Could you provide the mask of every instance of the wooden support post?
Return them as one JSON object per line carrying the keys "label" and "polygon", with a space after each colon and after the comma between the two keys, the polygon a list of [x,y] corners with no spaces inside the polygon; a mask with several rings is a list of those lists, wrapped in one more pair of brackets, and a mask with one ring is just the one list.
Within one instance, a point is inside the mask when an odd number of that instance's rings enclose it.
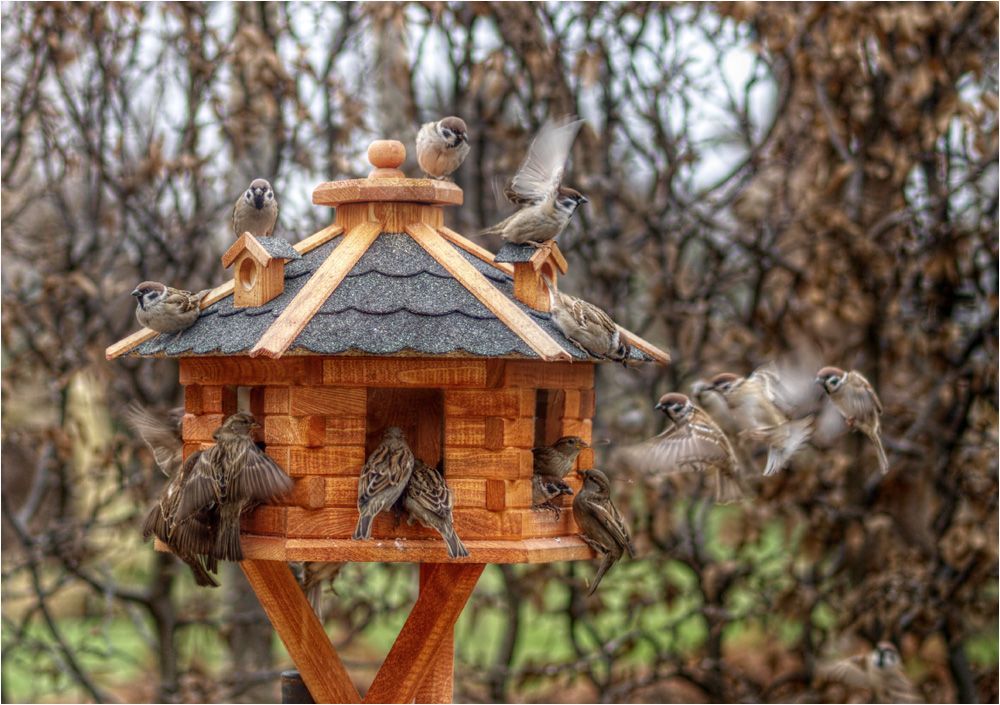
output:
{"label": "wooden support post", "polygon": [[[445,634],[438,652],[419,685],[416,695],[416,703],[452,703],[454,694],[454,627]],[[428,563],[421,563],[419,570],[420,593],[423,594],[434,568],[438,564]]]}
{"label": "wooden support post", "polygon": [[[454,626],[486,564],[430,564],[417,601],[401,631],[366,695],[364,703],[405,703],[413,701],[426,677],[432,688],[447,688],[434,661],[446,641],[453,644]],[[429,700],[426,702],[450,702],[450,690],[446,700]],[[446,658],[451,672],[452,661]]]}
{"label": "wooden support post", "polygon": [[286,563],[279,561],[246,559],[240,564],[271,622],[289,653],[310,693],[316,701],[327,703],[360,703],[361,699],[337,653]]}

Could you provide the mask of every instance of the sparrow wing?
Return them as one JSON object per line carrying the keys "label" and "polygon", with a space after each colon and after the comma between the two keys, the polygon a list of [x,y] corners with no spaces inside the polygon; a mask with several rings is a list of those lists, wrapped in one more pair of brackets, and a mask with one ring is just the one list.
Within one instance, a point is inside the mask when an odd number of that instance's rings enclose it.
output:
{"label": "sparrow wing", "polygon": [[251,444],[244,458],[242,471],[237,473],[233,479],[232,496],[245,500],[253,500],[263,502],[273,501],[291,492],[294,486],[293,481],[279,465],[268,455]]}
{"label": "sparrow wing", "polygon": [[181,495],[178,501],[174,522],[179,523],[192,516],[204,508],[219,501],[221,493],[221,479],[220,472],[215,468],[216,447],[192,453],[184,464]]}
{"label": "sparrow wing", "polygon": [[626,549],[631,557],[635,557],[629,530],[624,520],[610,499],[602,501],[595,501],[588,503],[594,516],[602,525],[616,543]]}
{"label": "sparrow wing", "polygon": [[508,200],[518,204],[537,203],[553,197],[561,183],[566,161],[577,134],[584,121],[580,120],[570,121],[562,120],[547,122],[530,145],[528,152],[518,171],[505,191]]}
{"label": "sparrow wing", "polygon": [[447,485],[443,476],[435,469],[430,467],[422,461],[416,460],[407,490],[408,496],[422,507],[445,520],[451,515],[454,504],[454,493]]}
{"label": "sparrow wing", "polygon": [[659,475],[681,472],[702,471],[718,467],[731,467],[735,472],[738,466],[732,447],[725,435],[705,414],[679,426],[673,424],[657,436],[633,447],[632,456],[638,460],[638,468],[643,472]]}
{"label": "sparrow wing", "polygon": [[136,402],[131,402],[125,410],[124,417],[131,427],[137,432],[153,453],[156,463],[166,475],[171,476],[183,465],[183,442],[180,425],[176,419],[183,416],[183,407],[172,410],[167,418],[152,413]]}
{"label": "sparrow wing", "polygon": [[168,287],[168,293],[162,302],[164,306],[181,313],[185,313],[193,309],[198,308],[200,301],[200,297],[189,292]]}
{"label": "sparrow wing", "polygon": [[369,458],[362,472],[359,488],[359,495],[364,498],[370,498],[393,487],[397,486],[411,474],[414,463],[414,457],[408,447],[384,444],[378,446]]}
{"label": "sparrow wing", "polygon": [[883,407],[872,385],[861,375],[852,371],[847,374],[847,379],[843,389],[844,396],[852,415],[858,418],[869,418],[873,416],[882,414]]}
{"label": "sparrow wing", "polygon": [[857,656],[833,663],[821,664],[817,670],[819,676],[826,681],[837,682],[853,687],[872,688],[865,666],[866,656]]}

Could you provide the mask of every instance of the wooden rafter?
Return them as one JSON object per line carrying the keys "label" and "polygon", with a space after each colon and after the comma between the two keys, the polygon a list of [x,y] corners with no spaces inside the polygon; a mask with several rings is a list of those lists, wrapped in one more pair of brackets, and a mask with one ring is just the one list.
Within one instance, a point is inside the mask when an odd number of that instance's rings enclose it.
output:
{"label": "wooden rafter", "polygon": [[[106,350],[106,358],[110,360],[160,334],[148,328],[143,328],[110,346]],[[297,252],[304,254],[309,252],[342,233],[344,228],[336,224],[332,224],[293,245]],[[202,301],[199,308],[203,309],[234,293],[234,279],[229,279],[228,281],[212,290]]]}
{"label": "wooden rafter", "polygon": [[570,355],[543,329],[505,295],[495,288],[490,281],[455,250],[437,231],[422,223],[413,223],[406,226],[405,231],[509,328],[543,359],[548,361],[572,359]]}
{"label": "wooden rafter", "polygon": [[671,360],[669,352],[663,350],[624,328],[619,325],[618,327],[620,334],[624,334],[633,346],[654,358],[658,364],[664,365],[669,364]]}
{"label": "wooden rafter", "polygon": [[509,275],[514,276],[514,269],[512,265],[508,263],[502,263],[494,261],[494,254],[488,250],[469,240],[458,233],[446,227],[442,227],[438,229],[439,234],[447,240],[452,243],[481,260],[502,271]]}
{"label": "wooden rafter", "polygon": [[263,354],[269,357],[278,358],[283,354],[382,231],[384,225],[379,222],[365,222],[355,227],[344,236],[344,240],[332,254],[323,262],[281,314],[248,353],[251,357]]}

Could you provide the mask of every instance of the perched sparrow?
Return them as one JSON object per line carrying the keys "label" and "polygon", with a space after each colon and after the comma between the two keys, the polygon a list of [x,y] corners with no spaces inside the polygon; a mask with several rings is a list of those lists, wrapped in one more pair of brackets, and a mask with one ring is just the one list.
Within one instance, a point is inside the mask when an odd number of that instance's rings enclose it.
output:
{"label": "perched sparrow", "polygon": [[820,666],[818,675],[824,680],[839,682],[849,686],[871,689],[875,703],[921,703],[925,702],[918,690],[903,672],[901,658],[894,645],[888,642],[880,642],[872,652],[866,656],[858,656],[825,666]]}
{"label": "perched sparrow", "polygon": [[494,234],[511,243],[538,246],[554,238],[564,230],[578,207],[588,200],[577,191],[561,185],[566,161],[582,120],[561,123],[547,123],[535,138],[517,173],[503,192],[508,201],[523,207],[500,223],[481,231],[480,235]]}
{"label": "perched sparrow", "polygon": [[554,504],[553,500],[563,495],[574,495],[573,491],[565,481],[556,475],[541,474],[536,471],[532,478],[532,509],[553,511],[555,515],[554,521],[557,522],[561,513],[561,507]]}
{"label": "perched sparrow", "polygon": [[346,563],[342,562],[315,562],[305,561],[303,565],[303,569],[301,587],[314,611],[321,622],[323,622],[322,593],[323,582],[328,581],[332,587],[333,582]]}
{"label": "perched sparrow", "polygon": [[608,314],[593,304],[559,292],[547,276],[542,275],[548,289],[552,320],[565,336],[589,355],[622,363],[626,368],[631,352],[631,344]]}
{"label": "perched sparrow", "polygon": [[211,553],[214,541],[211,518],[206,512],[196,512],[182,521],[178,521],[178,509],[193,469],[202,459],[205,451],[197,451],[189,456],[188,461],[172,476],[148,514],[143,526],[143,539],[148,540],[154,535],[166,544],[176,556],[189,565],[199,586],[218,587],[218,583],[210,576],[208,571],[217,572],[217,562],[213,559],[204,560],[199,556]]}
{"label": "perched sparrow", "polygon": [[158,466],[168,477],[172,477],[182,466],[183,456],[182,421],[185,411],[184,407],[175,407],[165,417],[152,413],[136,402],[132,402],[126,408],[124,416],[133,429],[139,434],[150,449]]}
{"label": "perched sparrow", "polygon": [[849,427],[866,435],[876,447],[881,474],[886,474],[889,469],[889,464],[881,439],[880,418],[883,407],[873,387],[861,374],[855,371],[845,372],[837,368],[828,366],[821,369],[817,374],[815,382],[821,385]]}
{"label": "perched sparrow", "polygon": [[470,151],[466,122],[457,117],[451,116],[436,122],[429,122],[422,125],[416,139],[417,157],[420,168],[428,175],[436,179],[442,179],[458,169]]}
{"label": "perched sparrow", "polygon": [[217,559],[235,561],[243,560],[239,529],[239,520],[242,513],[261,503],[276,500],[288,494],[293,489],[293,481],[275,461],[258,448],[253,439],[252,430],[261,426],[249,413],[237,413],[228,417],[213,435],[218,445],[205,451],[193,468],[177,514],[180,520],[208,509],[217,523],[215,543],[211,555]]}
{"label": "perched sparrow", "polygon": [[468,557],[469,553],[455,532],[453,525],[454,492],[447,486],[443,473],[439,470],[431,467],[419,459],[414,459],[412,473],[404,491],[397,502],[397,506],[409,513],[408,524],[412,525],[415,519],[425,527],[437,530],[444,540],[449,558]]}
{"label": "perched sparrow", "polygon": [[158,282],[146,281],[137,285],[130,295],[137,297],[136,317],[141,325],[160,333],[179,333],[193,325],[199,316],[201,300],[212,290],[208,289],[195,293],[168,287]]}
{"label": "perched sparrow", "polygon": [[392,506],[404,491],[413,471],[414,463],[414,456],[407,443],[404,432],[399,427],[391,426],[386,429],[380,442],[366,462],[359,477],[358,504],[360,516],[352,538],[355,540],[370,539],[372,521],[378,513]]}
{"label": "perched sparrow", "polygon": [[785,467],[792,456],[811,434],[812,416],[796,420],[790,420],[781,412],[768,392],[769,384],[755,373],[745,378],[729,373],[721,373],[712,379],[710,387],[723,395],[732,414],[742,428],[739,436],[768,445],[768,457],[764,475],[768,476]]}
{"label": "perched sparrow", "polygon": [[596,469],[577,471],[584,480],[583,487],[574,499],[573,506],[574,519],[584,534],[577,534],[596,551],[605,555],[587,597],[593,594],[606,571],[619,560],[625,550],[633,559],[635,554],[628,528],[610,498],[610,482],[604,473]]}
{"label": "perched sparrow", "polygon": [[533,457],[533,471],[535,475],[548,475],[563,478],[571,471],[578,456],[582,450],[591,446],[582,439],[576,436],[566,436],[560,438],[551,446],[543,446],[532,449]]}
{"label": "perched sparrow", "polygon": [[685,395],[678,393],[668,393],[661,398],[654,408],[663,412],[672,423],[659,435],[638,446],[634,452],[640,459],[639,467],[661,480],[667,474],[679,472],[707,472],[714,469],[716,477],[716,502],[729,503],[743,499],[744,494],[740,481],[740,465],[729,440],[706,412],[691,403]]}
{"label": "perched sparrow", "polygon": [[271,236],[278,216],[278,206],[276,198],[269,182],[263,179],[255,179],[237,201],[234,207],[232,219],[234,233],[238,239],[244,232],[249,232],[256,237],[262,237]]}

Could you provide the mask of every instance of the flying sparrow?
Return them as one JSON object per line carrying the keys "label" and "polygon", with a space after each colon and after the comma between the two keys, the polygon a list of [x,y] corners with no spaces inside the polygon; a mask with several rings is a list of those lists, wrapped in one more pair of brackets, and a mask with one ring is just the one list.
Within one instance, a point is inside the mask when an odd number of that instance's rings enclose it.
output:
{"label": "flying sparrow", "polygon": [[210,511],[216,524],[216,539],[210,555],[220,560],[243,561],[239,529],[239,520],[242,513],[261,503],[276,500],[290,493],[293,487],[293,481],[278,464],[255,445],[252,430],[261,426],[249,413],[237,413],[228,417],[213,435],[217,445],[205,451],[193,468],[178,510],[178,519],[182,520],[200,511]]}
{"label": "flying sparrow", "polygon": [[596,469],[577,471],[584,480],[583,488],[576,496],[573,503],[573,517],[583,533],[577,535],[596,551],[604,554],[604,558],[587,595],[588,597],[593,594],[606,571],[621,558],[623,552],[627,551],[630,557],[634,558],[635,554],[628,528],[623,519],[610,498],[610,482],[604,473]]}
{"label": "flying sparrow", "polygon": [[135,401],[126,406],[124,416],[130,425],[141,437],[153,453],[156,463],[167,476],[171,477],[181,468],[183,460],[182,420],[185,413],[184,407],[177,407],[169,411],[165,417],[151,412]]}
{"label": "flying sparrow", "polygon": [[538,246],[554,238],[564,230],[578,207],[589,201],[577,191],[561,185],[566,161],[577,133],[584,121],[578,120],[569,122],[547,123],[533,141],[516,175],[504,190],[504,196],[511,202],[523,207],[501,222],[480,232],[480,235],[494,234],[511,243]]}
{"label": "flying sparrow", "polygon": [[872,385],[859,373],[855,371],[845,372],[837,368],[828,366],[821,369],[817,374],[815,382],[822,385],[824,390],[849,427],[866,435],[876,447],[881,474],[886,474],[889,469],[889,464],[881,439],[880,418],[883,407]]}
{"label": "flying sparrow", "polygon": [[137,285],[131,293],[137,300],[136,318],[141,325],[159,333],[179,333],[193,325],[199,316],[201,300],[212,290],[208,289],[195,293],[168,287],[158,282],[146,281]]}
{"label": "flying sparrow", "polygon": [[654,408],[663,412],[671,423],[662,433],[635,448],[633,453],[639,457],[639,467],[658,479],[675,472],[706,472],[714,470],[716,477],[716,502],[729,503],[743,499],[744,495],[740,479],[740,465],[729,439],[706,412],[693,404],[685,395],[678,393],[668,393],[661,398]]}
{"label": "flying sparrow", "polygon": [[233,230],[237,239],[245,232],[249,232],[256,237],[262,237],[271,236],[278,216],[278,206],[276,198],[269,182],[264,179],[255,179],[237,201],[234,207],[232,218]]}
{"label": "flying sparrow", "polygon": [[565,337],[591,356],[621,362],[626,368],[631,352],[631,344],[608,314],[593,304],[559,292],[548,277],[542,275],[548,289],[552,320]]}
{"label": "flying sparrow", "polygon": [[817,673],[823,680],[839,682],[849,686],[871,689],[875,703],[921,703],[926,702],[918,690],[903,672],[901,658],[895,646],[888,642],[881,642],[866,656],[858,656],[825,666],[820,666]]}
{"label": "flying sparrow", "polygon": [[729,373],[722,373],[713,378],[709,388],[719,391],[725,399],[731,413],[742,428],[740,437],[766,444],[768,448],[768,457],[764,475],[769,476],[786,466],[792,456],[811,434],[812,416],[796,420],[789,420],[779,409],[769,392],[772,388],[768,380],[754,373],[745,378]]}
{"label": "flying sparrow", "polygon": [[708,383],[702,380],[696,380],[691,386],[691,399],[692,403],[706,412],[727,437],[740,463],[741,474],[745,474],[754,467],[753,459],[745,446],[739,439],[741,427],[731,413],[725,399],[719,391],[710,387]]}
{"label": "flying sparrow", "polygon": [[182,521],[178,521],[178,509],[193,468],[201,461],[204,451],[197,451],[190,455],[187,462],[172,475],[157,501],[150,509],[143,526],[143,539],[148,540],[154,535],[166,544],[176,556],[189,565],[199,586],[218,587],[218,583],[210,576],[208,571],[217,572],[217,562],[211,558],[201,558],[211,552],[214,540],[210,516],[205,512],[196,512]]}
{"label": "flying sparrow", "polygon": [[370,540],[372,522],[375,516],[383,510],[391,507],[404,491],[413,471],[415,460],[412,452],[408,446],[404,432],[399,427],[391,426],[386,429],[380,442],[366,462],[359,478],[357,503],[360,516],[352,538],[356,540]]}
{"label": "flying sparrow", "polygon": [[558,522],[561,512],[561,508],[552,502],[561,495],[574,495],[573,491],[565,481],[556,475],[541,474],[536,471],[532,478],[532,509],[553,511],[555,516],[554,521]]}
{"label": "flying sparrow", "polygon": [[533,456],[533,471],[535,475],[548,475],[563,478],[571,471],[578,456],[582,450],[591,446],[582,439],[576,436],[566,436],[560,438],[551,446],[543,446],[532,449]]}
{"label": "flying sparrow", "polygon": [[409,514],[407,522],[410,526],[416,520],[425,527],[437,530],[444,540],[449,558],[468,557],[469,553],[455,532],[453,525],[454,492],[447,485],[443,474],[440,470],[431,467],[419,459],[415,459],[411,475],[404,491],[397,501],[394,509],[398,512],[404,510]]}
{"label": "flying sparrow", "polygon": [[322,596],[323,582],[328,581],[332,587],[334,579],[338,576],[343,567],[347,564],[343,562],[319,562],[305,561],[303,565],[301,587],[314,611],[321,622],[323,622],[323,607]]}
{"label": "flying sparrow", "polygon": [[429,122],[422,125],[417,135],[416,142],[418,164],[425,174],[436,179],[442,179],[458,169],[467,156],[470,150],[467,127],[463,120],[453,115],[436,122]]}

